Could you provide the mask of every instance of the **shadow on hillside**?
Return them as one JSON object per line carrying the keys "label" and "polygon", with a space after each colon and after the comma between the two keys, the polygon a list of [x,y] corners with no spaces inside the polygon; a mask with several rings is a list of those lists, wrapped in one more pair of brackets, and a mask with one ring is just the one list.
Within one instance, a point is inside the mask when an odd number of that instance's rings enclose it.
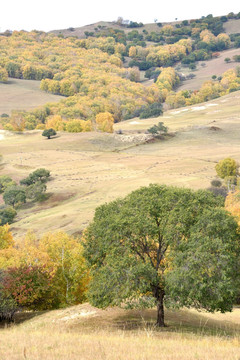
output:
{"label": "shadow on hillside", "polygon": [[240,325],[232,322],[218,319],[213,319],[202,313],[193,312],[188,310],[166,310],[166,318],[165,316],[166,327],[160,329],[156,324],[156,310],[127,310],[123,311],[118,309],[117,311],[108,311],[98,315],[98,316],[86,319],[74,324],[68,324],[74,330],[79,330],[83,328],[86,330],[101,329],[130,331],[141,331],[162,333],[163,332],[168,332],[188,334],[215,336],[232,337],[240,335]]}
{"label": "shadow on hillside", "polygon": [[148,331],[173,332],[190,333],[200,335],[225,336],[230,337],[240,335],[240,325],[235,324],[228,321],[212,319],[201,313],[191,313],[187,310],[181,310],[175,311],[171,310],[167,310],[165,319],[166,327],[160,329],[156,324],[156,313],[151,310],[147,310],[142,313],[137,311],[126,314],[115,318],[113,323],[118,329],[131,331],[136,329]]}
{"label": "shadow on hillside", "polygon": [[4,328],[9,327],[20,324],[24,322],[32,319],[43,314],[47,313],[47,311],[34,311],[20,312],[20,311],[16,313],[15,314],[12,322],[2,321],[0,323],[0,328]]}

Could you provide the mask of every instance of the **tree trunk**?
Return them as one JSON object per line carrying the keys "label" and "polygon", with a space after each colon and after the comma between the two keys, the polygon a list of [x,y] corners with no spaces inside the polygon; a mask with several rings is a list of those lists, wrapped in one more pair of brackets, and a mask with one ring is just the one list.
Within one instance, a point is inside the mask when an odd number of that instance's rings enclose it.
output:
{"label": "tree trunk", "polygon": [[164,294],[165,296],[164,290],[163,290],[159,288],[155,289],[155,296],[157,300],[157,321],[156,325],[160,327],[165,327],[164,318]]}

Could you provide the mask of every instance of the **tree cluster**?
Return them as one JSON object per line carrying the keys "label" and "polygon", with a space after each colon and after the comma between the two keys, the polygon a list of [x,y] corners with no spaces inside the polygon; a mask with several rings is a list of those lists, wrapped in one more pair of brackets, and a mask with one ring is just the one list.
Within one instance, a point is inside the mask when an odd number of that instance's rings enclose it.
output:
{"label": "tree cluster", "polygon": [[38,240],[33,233],[29,233],[19,243],[15,243],[7,225],[0,227],[0,300],[0,319],[7,316],[17,309],[46,310],[80,303],[86,299],[85,293],[89,275],[82,253],[82,246],[79,240],[62,232],[51,233],[44,235]]}
{"label": "tree cluster", "polygon": [[23,204],[28,200],[33,201],[38,201],[44,198],[44,194],[46,191],[46,183],[49,179],[50,175],[50,171],[43,168],[40,168],[31,173],[28,177],[21,180],[19,184],[12,180],[9,176],[5,175],[0,176],[0,193],[2,193],[3,199],[6,204],[0,207],[0,225],[11,224],[17,214],[16,208]]}

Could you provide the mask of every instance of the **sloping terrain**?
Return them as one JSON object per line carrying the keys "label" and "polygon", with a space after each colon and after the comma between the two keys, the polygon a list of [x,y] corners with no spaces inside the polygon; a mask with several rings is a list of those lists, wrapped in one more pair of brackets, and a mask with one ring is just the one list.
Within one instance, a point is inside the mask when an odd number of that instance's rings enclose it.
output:
{"label": "sloping terrain", "polygon": [[224,25],[224,30],[225,30],[227,34],[232,34],[239,33],[240,31],[240,19],[234,19],[227,21]]}
{"label": "sloping terrain", "polygon": [[[197,69],[193,71],[188,68],[181,67],[178,71],[184,75],[188,75],[188,74],[192,73],[196,76],[194,78],[184,81],[181,84],[176,90],[198,90],[205,81],[212,80],[212,76],[215,75],[218,77],[228,70],[234,68],[240,64],[232,59],[234,55],[240,55],[240,49],[230,49],[219,53],[220,54],[218,58],[212,59],[204,62],[198,62]],[[227,63],[223,60],[226,58],[230,58],[231,62]],[[201,66],[202,63],[206,65]]]}
{"label": "sloping terrain", "polygon": [[0,115],[3,113],[10,115],[12,110],[30,110],[35,108],[38,106],[44,105],[48,102],[56,102],[60,101],[63,97],[61,96],[55,95],[41,91],[39,87],[40,85],[40,81],[32,80],[13,79],[9,79],[8,84],[0,83]]}
{"label": "sloping terrain", "polygon": [[[25,314],[25,321],[21,324],[8,329],[0,329],[1,342],[0,351],[0,358],[11,360],[23,359],[46,360],[55,359],[88,360],[92,359],[123,360],[151,360],[183,360],[199,359],[204,360],[223,360],[228,359],[235,360],[239,359],[239,322],[240,310],[236,308],[231,314],[219,314],[211,315],[190,310],[172,311],[166,311],[166,318],[168,327],[160,330],[155,327],[155,310],[148,310],[142,311],[113,308],[102,310],[94,308],[87,304],[83,304],[65,309],[52,311],[37,315],[32,313]],[[18,320],[24,321],[22,314]]]}
{"label": "sloping terrain", "polygon": [[[115,125],[115,130],[122,129],[123,135],[100,133],[59,133],[57,138],[50,140],[43,139],[40,131],[26,132],[19,135],[6,136],[4,140],[0,141],[0,152],[3,156],[2,169],[2,174],[8,174],[18,180],[24,177],[35,169],[43,167],[51,171],[52,179],[48,184],[49,199],[41,203],[25,205],[19,212],[16,221],[11,226],[14,235],[23,235],[31,228],[39,234],[59,229],[73,233],[77,233],[84,229],[92,218],[96,207],[101,204],[127,194],[133,190],[151,183],[161,183],[194,188],[207,188],[215,175],[215,165],[217,161],[229,156],[240,162],[240,123],[239,119],[240,103],[240,92],[236,92],[210,102],[167,112],[162,117],[142,120],[135,118]],[[145,144],[143,133],[151,126],[162,120],[174,136],[166,140],[158,140]]]}

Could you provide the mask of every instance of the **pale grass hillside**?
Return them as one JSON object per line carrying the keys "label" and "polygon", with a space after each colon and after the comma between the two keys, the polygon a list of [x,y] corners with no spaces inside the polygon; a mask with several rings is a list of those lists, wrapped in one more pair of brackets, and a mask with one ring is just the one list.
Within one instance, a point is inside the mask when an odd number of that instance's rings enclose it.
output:
{"label": "pale grass hillside", "polygon": [[[201,188],[207,188],[215,175],[215,165],[219,160],[229,156],[240,162],[240,123],[239,119],[240,105],[240,92],[236,92],[206,103],[165,112],[163,117],[141,120],[137,118],[115,124],[115,131],[122,129],[123,135],[96,132],[86,133],[58,133],[58,137],[48,140],[41,136],[41,131],[31,131],[20,134],[11,135],[5,134],[5,139],[0,141],[0,153],[4,156],[1,165],[1,173],[11,175],[15,180],[19,180],[38,168],[45,168],[51,171],[51,181],[47,183],[49,197],[47,201],[25,205],[19,210],[16,220],[11,226],[12,231],[15,236],[23,236],[30,228],[39,234],[60,229],[72,233],[79,233],[88,225],[92,218],[96,207],[101,204],[125,195],[138,188],[153,183],[157,183],[187,187],[196,189]],[[173,135],[166,140],[157,140],[153,142],[144,143],[145,132],[150,127],[162,120]]]}
{"label": "pale grass hillside", "polygon": [[[12,327],[0,330],[1,341],[0,350],[0,358],[11,360],[28,359],[35,360],[46,359],[97,360],[103,359],[112,360],[151,360],[190,360],[194,359],[209,360],[239,360],[240,352],[240,308],[235,308],[233,313],[211,315],[190,310],[174,311],[166,311],[167,327],[161,330],[156,329],[154,324],[155,318],[155,310],[139,311],[114,309],[101,310],[94,308],[87,304],[83,304],[63,310],[57,310],[37,315],[33,318]],[[32,313],[28,313],[29,319]]]}
{"label": "pale grass hillside", "polygon": [[49,102],[59,102],[64,97],[47,93],[40,90],[40,81],[33,80],[13,79],[12,78],[8,80],[8,83],[0,83],[0,115],[3,113],[10,115],[12,110],[31,110],[39,106],[44,105]]}

